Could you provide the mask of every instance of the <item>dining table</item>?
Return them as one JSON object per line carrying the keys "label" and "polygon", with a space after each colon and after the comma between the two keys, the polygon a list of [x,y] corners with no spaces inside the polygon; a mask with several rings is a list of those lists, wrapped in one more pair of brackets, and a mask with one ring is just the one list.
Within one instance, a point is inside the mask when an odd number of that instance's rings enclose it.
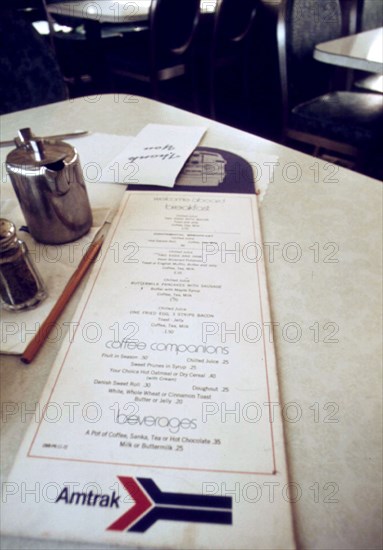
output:
{"label": "dining table", "polygon": [[[100,2],[88,0],[78,0],[71,2],[59,2],[47,5],[47,8],[49,13],[55,16],[63,16],[84,21],[96,21],[100,23],[123,24],[132,24],[148,20],[151,0],[103,0]],[[206,13],[214,13],[217,0],[201,0],[201,14]]]}
{"label": "dining table", "polygon": [[[92,64],[93,77],[102,89],[104,79],[103,60],[104,52],[102,42],[102,38],[120,36],[127,32],[135,32],[146,31],[149,27],[149,16],[151,0],[102,0],[101,2],[89,0],[75,0],[75,1],[51,3],[46,6],[49,15],[54,28],[54,23],[70,27],[83,26],[85,37],[93,53],[93,59],[102,60]],[[217,0],[200,0],[200,15],[211,16],[215,11]]]}
{"label": "dining table", "polygon": [[378,28],[320,43],[316,45],[313,54],[315,59],[322,62],[342,67],[374,73],[383,73],[383,27]]}
{"label": "dining table", "polygon": [[[284,416],[284,431],[290,481],[300,488],[292,504],[297,544],[299,548],[322,549],[381,549],[382,485],[382,419],[381,413],[382,381],[381,357],[382,347],[382,183],[369,177],[240,130],[144,97],[119,94],[104,94],[77,98],[1,116],[1,140],[11,140],[20,128],[31,127],[36,135],[64,134],[78,129],[133,137],[149,123],[207,127],[201,145],[233,152],[247,151],[268,176],[268,186],[262,201],[258,204],[264,246],[268,252],[265,261],[271,311],[275,326],[274,337],[281,402],[296,413]],[[17,355],[1,355],[1,401],[31,411],[37,403],[59,349],[59,343],[52,338],[42,349],[36,361],[26,367]],[[4,415],[1,424],[1,480],[6,480],[33,415]],[[127,187],[116,183],[86,182],[93,212],[120,203]],[[5,535],[2,539],[2,549],[64,549],[63,543],[31,539],[26,531],[24,539]],[[16,198],[4,167],[5,159],[12,147],[1,147],[1,174],[2,205]],[[63,314],[63,321],[70,320],[84,287],[80,287]],[[293,323],[300,338],[290,338],[283,328]],[[87,549],[89,545],[66,542],[65,549]]]}

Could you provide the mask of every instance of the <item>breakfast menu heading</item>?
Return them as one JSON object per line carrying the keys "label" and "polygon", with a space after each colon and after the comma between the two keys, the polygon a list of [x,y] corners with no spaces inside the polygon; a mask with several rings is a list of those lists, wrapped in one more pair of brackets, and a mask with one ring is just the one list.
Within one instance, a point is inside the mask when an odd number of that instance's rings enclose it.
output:
{"label": "breakfast menu heading", "polygon": [[45,484],[52,483],[51,498],[31,503],[9,496],[3,511],[7,531],[20,534],[19,514],[26,518],[21,529],[34,535],[130,546],[189,548],[237,548],[294,547],[290,505],[286,499],[273,500],[254,496],[266,483],[288,484],[281,421],[271,404],[279,401],[274,352],[265,329],[270,320],[256,199],[253,195],[159,192],[127,192],[107,242],[98,260],[42,398],[43,413],[37,425],[31,426],[9,481]]}

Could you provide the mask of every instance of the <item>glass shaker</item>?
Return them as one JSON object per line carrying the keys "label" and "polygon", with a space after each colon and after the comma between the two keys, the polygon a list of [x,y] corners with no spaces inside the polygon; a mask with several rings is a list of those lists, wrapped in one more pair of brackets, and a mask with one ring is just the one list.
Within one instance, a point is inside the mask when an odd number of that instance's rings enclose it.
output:
{"label": "glass shaker", "polygon": [[1,303],[5,310],[15,311],[27,309],[34,307],[46,298],[47,294],[42,280],[35,267],[29,254],[28,249],[24,241],[20,240],[17,236],[15,226],[12,222],[6,219],[0,219],[0,293]]}

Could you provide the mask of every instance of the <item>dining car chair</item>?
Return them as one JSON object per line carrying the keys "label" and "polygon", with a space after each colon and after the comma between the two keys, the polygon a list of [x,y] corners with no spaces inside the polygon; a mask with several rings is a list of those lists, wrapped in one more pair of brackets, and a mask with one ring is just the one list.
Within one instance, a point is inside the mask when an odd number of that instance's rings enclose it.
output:
{"label": "dining car chair", "polygon": [[107,54],[107,61],[111,75],[122,77],[150,85],[150,95],[154,98],[159,98],[159,84],[185,75],[191,76],[191,84],[194,98],[195,94],[195,85],[193,61],[193,46],[200,13],[200,0],[152,0],[150,5],[149,18],[149,28],[146,34],[142,33],[138,36],[123,36],[120,41],[115,41]]}
{"label": "dining car chair", "polygon": [[0,47],[2,54],[0,60],[0,113],[2,114],[64,100],[68,97],[68,92],[54,54],[48,43],[38,33],[34,28],[31,22],[22,17],[21,13],[13,11],[0,9]]}
{"label": "dining car chair", "polygon": [[44,39],[50,43],[53,50],[54,48],[53,42],[50,36],[50,27],[47,16],[46,5],[47,7],[46,0],[2,0],[2,7],[5,9],[12,10],[16,17],[20,16],[26,21],[31,22],[39,34],[43,36]]}
{"label": "dining car chair", "polygon": [[357,32],[361,32],[374,29],[383,26],[383,0],[357,0],[358,4],[357,13]]}
{"label": "dining car chair", "polygon": [[[1,0],[8,4],[16,16],[21,17],[27,21],[31,22],[36,30],[42,38],[50,46],[59,66],[65,82],[70,91],[78,84],[84,74],[93,72],[89,68],[92,64],[88,62],[92,54],[91,50],[86,42],[85,33],[74,26],[71,20],[65,21],[61,26],[56,22],[50,14],[48,8],[48,4],[53,2],[49,0]],[[89,75],[88,80],[92,79]]]}
{"label": "dining car chair", "polygon": [[227,76],[230,72],[233,77],[233,69],[239,69],[239,75],[242,98],[236,97],[237,101],[249,98],[250,65],[250,49],[252,33],[258,4],[257,0],[222,0],[217,0],[214,17],[208,70],[210,113],[210,118],[216,118],[217,112],[217,98],[220,88],[219,84],[220,76]]}
{"label": "dining car chair", "polygon": [[279,12],[277,28],[279,64],[283,109],[283,139],[308,144],[314,147],[314,154],[318,154],[321,148],[345,155],[353,157],[360,168],[365,156],[376,154],[382,141],[383,129],[383,108],[382,99],[375,94],[344,91],[329,91],[331,65],[319,62],[312,58],[315,44],[341,37],[341,12],[338,0],[329,2],[294,0],[283,0]]}

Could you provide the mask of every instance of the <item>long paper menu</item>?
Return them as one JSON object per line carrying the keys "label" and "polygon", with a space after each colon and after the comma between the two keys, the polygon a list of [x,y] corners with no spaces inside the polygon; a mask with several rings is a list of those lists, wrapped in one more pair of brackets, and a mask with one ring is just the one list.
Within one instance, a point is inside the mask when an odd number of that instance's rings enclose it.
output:
{"label": "long paper menu", "polygon": [[[288,480],[279,403],[274,349],[269,336],[270,318],[256,199],[254,195],[127,191],[106,243],[94,269],[42,396],[38,423],[32,423],[7,483],[3,500],[3,531],[13,534],[150,548],[294,548]],[[38,486],[38,498],[25,498],[14,487]]]}

